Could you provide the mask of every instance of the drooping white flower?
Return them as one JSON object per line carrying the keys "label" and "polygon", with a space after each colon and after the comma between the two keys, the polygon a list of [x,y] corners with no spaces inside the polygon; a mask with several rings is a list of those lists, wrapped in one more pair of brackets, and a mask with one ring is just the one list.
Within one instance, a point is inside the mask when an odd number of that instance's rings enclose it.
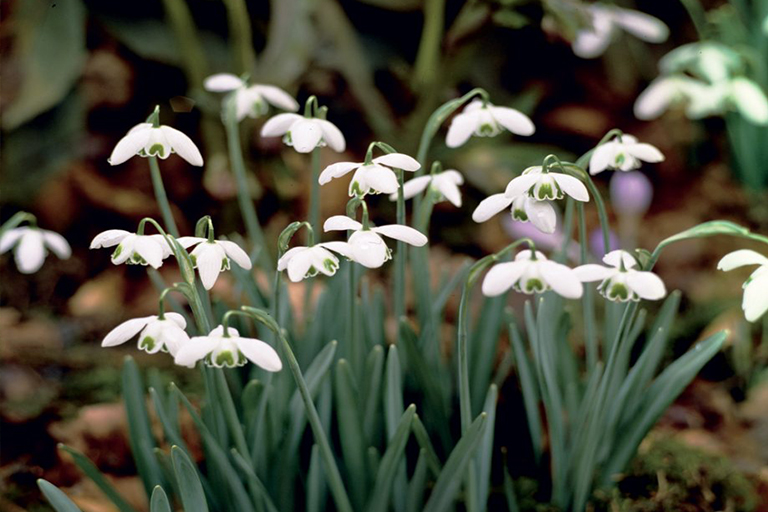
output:
{"label": "drooping white flower", "polygon": [[551,289],[565,298],[578,299],[583,295],[583,286],[572,269],[562,264],[547,259],[543,253],[536,251],[535,256],[532,250],[524,250],[517,254],[514,261],[496,264],[487,273],[482,284],[482,293],[489,297],[501,295],[511,288],[526,294],[541,293]]}
{"label": "drooping white flower", "polygon": [[330,165],[323,170],[319,177],[319,185],[325,185],[333,179],[342,177],[354,170],[355,172],[349,186],[349,195],[353,197],[357,195],[385,193],[386,194],[396,193],[399,185],[397,176],[392,168],[413,172],[420,168],[419,162],[408,155],[397,153],[391,153],[372,159],[370,164],[351,162],[340,162]]}
{"label": "drooping white flower", "polygon": [[725,45],[710,41],[703,41],[683,45],[674,49],[659,60],[659,68],[662,74],[687,73],[702,78],[712,84],[732,78],[734,72],[738,71],[743,65],[743,60],[740,54]]}
{"label": "drooping white flower", "polygon": [[277,261],[277,270],[280,271],[286,270],[290,280],[294,282],[298,282],[306,278],[313,277],[319,273],[323,273],[327,276],[333,276],[336,272],[339,266],[339,262],[338,258],[325,248],[323,243],[308,247],[294,247],[285,252],[281,258]]}
{"label": "drooping white flower", "polygon": [[338,215],[328,218],[325,222],[323,227],[324,231],[342,231],[349,230],[354,231],[347,242],[327,242],[323,244],[324,247],[340,254],[368,268],[377,268],[382,266],[384,262],[391,259],[391,251],[387,246],[381,235],[401,241],[420,248],[428,242],[427,237],[417,230],[410,227],[397,224],[387,225],[365,229],[361,223],[346,216]]}
{"label": "drooping white flower", "polygon": [[247,82],[230,73],[219,73],[207,77],[204,82],[204,88],[213,92],[227,92],[234,91],[235,110],[237,120],[241,121],[246,117],[256,118],[265,115],[268,111],[270,105],[289,111],[294,112],[299,109],[299,105],[293,97],[283,90],[275,86],[260,84],[254,84],[249,86]]}
{"label": "drooping white flower", "polygon": [[[461,207],[462,201],[459,186],[464,183],[464,178],[458,171],[450,169],[443,172],[431,175],[417,177],[405,182],[403,188],[403,195],[404,199],[410,199],[428,188],[428,187],[436,193],[441,200],[443,199],[447,200],[457,207]],[[398,194],[395,192],[390,194],[389,199],[395,202],[398,198]]]}
{"label": "drooping white flower", "polygon": [[123,230],[113,229],[98,234],[91,242],[90,249],[117,246],[111,257],[112,264],[118,265],[123,263],[149,265],[156,269],[162,265],[163,260],[170,256],[173,252],[168,241],[161,234],[145,235],[140,235]]}
{"label": "drooping white flower", "polygon": [[19,271],[26,274],[35,273],[40,269],[47,255],[49,249],[61,259],[68,259],[71,254],[71,248],[65,239],[57,233],[32,226],[23,226],[7,230],[0,239],[0,255],[14,248],[14,258]]}
{"label": "drooping white flower", "polygon": [[604,256],[602,261],[610,267],[594,264],[586,264],[575,269],[576,274],[582,282],[602,281],[597,290],[608,300],[621,302],[647,300],[658,300],[666,296],[666,289],[662,280],[654,273],[647,271],[636,270],[637,262],[631,254],[622,250],[614,250]]}
{"label": "drooping white flower", "polygon": [[717,266],[719,270],[727,271],[747,265],[759,265],[743,285],[744,294],[742,304],[746,319],[750,322],[755,322],[768,311],[768,258],[763,255],[752,250],[743,249],[729,253],[721,259]]}
{"label": "drooping white flower", "polygon": [[317,147],[323,147],[328,146],[336,152],[341,152],[345,150],[346,146],[345,138],[339,129],[332,123],[323,119],[307,117],[292,113],[281,113],[269,119],[262,128],[261,133],[262,137],[272,137],[283,136],[283,142],[289,146],[293,146],[295,150],[301,153],[309,153]]}
{"label": "drooping white flower", "polygon": [[180,131],[165,125],[155,126],[151,123],[144,122],[136,125],[118,142],[108,160],[111,165],[118,165],[137,155],[144,157],[155,156],[161,159],[166,159],[171,153],[175,153],[194,166],[203,166],[203,159],[201,153],[192,140],[186,135]]}
{"label": "drooping white flower", "polygon": [[658,163],[665,159],[664,155],[652,144],[638,142],[637,138],[631,135],[623,134],[605,143],[601,144],[594,149],[589,164],[589,171],[591,175],[596,175],[608,169],[618,170],[627,172],[641,167],[641,161],[652,163]]}
{"label": "drooping white flower", "polygon": [[230,259],[242,268],[249,271],[253,266],[246,252],[235,243],[230,241],[220,240],[209,242],[207,238],[195,237],[181,237],[177,239],[180,245],[186,249],[196,246],[190,254],[195,268],[197,268],[204,287],[209,290],[213,287],[218,277],[219,273],[230,269]]}
{"label": "drooping white flower", "polygon": [[550,201],[538,201],[526,192],[514,197],[510,197],[503,193],[492,195],[482,201],[473,212],[472,219],[479,223],[484,222],[511,205],[511,215],[514,220],[522,222],[530,222],[541,232],[550,234],[555,232],[557,215]]}
{"label": "drooping white flower", "polygon": [[671,107],[682,105],[688,106],[696,98],[703,99],[708,93],[708,84],[701,80],[683,75],[670,75],[656,78],[649,85],[638,97],[634,105],[634,113],[637,118],[643,120],[649,120],[656,119]]}
{"label": "drooping white flower", "polygon": [[562,199],[566,194],[578,201],[589,202],[589,195],[586,187],[579,179],[563,173],[551,171],[544,171],[543,166],[533,166],[524,170],[522,174],[510,181],[505,191],[506,197],[516,198],[527,191],[531,197],[539,201]]}
{"label": "drooping white flower", "polygon": [[191,368],[199,361],[203,359],[207,366],[218,367],[236,367],[245,365],[249,360],[260,367],[271,372],[276,372],[282,369],[282,363],[277,353],[269,344],[254,338],[241,337],[236,329],[229,327],[225,336],[224,327],[220,324],[206,336],[193,337],[183,344],[175,355],[175,364]]}
{"label": "drooping white flower", "polygon": [[512,108],[495,106],[477,99],[469,103],[462,112],[454,117],[449,127],[446,139],[446,145],[451,148],[455,148],[464,144],[472,135],[484,137],[495,136],[505,129],[515,134],[526,136],[532,135],[535,130],[535,126],[528,116]]}
{"label": "drooping white flower", "polygon": [[621,29],[646,42],[657,43],[663,42],[668,38],[669,32],[667,25],[657,18],[642,12],[599,3],[585,5],[586,12],[591,19],[591,27],[585,28],[578,31],[572,45],[574,53],[578,56],[586,59],[598,57],[603,54],[612,41]]}
{"label": "drooping white flower", "polygon": [[186,323],[185,318],[176,312],[163,313],[165,317],[161,319],[156,315],[133,319],[123,322],[110,331],[102,341],[101,347],[111,347],[123,344],[138,334],[138,348],[150,354],[154,354],[162,350],[175,356],[179,348],[188,341],[189,337],[185,331]]}

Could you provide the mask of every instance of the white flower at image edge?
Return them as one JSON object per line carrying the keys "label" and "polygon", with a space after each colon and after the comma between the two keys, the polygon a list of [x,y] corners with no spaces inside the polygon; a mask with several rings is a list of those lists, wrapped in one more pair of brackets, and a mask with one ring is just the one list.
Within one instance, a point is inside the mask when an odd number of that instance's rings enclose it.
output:
{"label": "white flower at image edge", "polygon": [[163,125],[156,127],[151,123],[140,123],[133,127],[117,144],[108,160],[111,165],[118,165],[137,155],[144,157],[155,156],[165,160],[171,153],[175,153],[194,166],[203,166],[203,158],[198,148],[190,138],[179,130]]}
{"label": "white flower at image edge", "polygon": [[199,360],[204,360],[206,365],[216,367],[236,367],[245,365],[249,360],[260,367],[270,372],[276,372],[282,370],[282,363],[276,351],[269,344],[254,338],[241,337],[236,329],[229,327],[227,332],[228,336],[224,337],[224,327],[220,324],[206,336],[192,337],[180,347],[175,356],[174,361],[178,365],[192,368]]}
{"label": "white flower at image edge", "polygon": [[510,197],[503,193],[492,195],[482,201],[473,212],[472,219],[476,222],[481,223],[488,220],[511,205],[511,215],[514,220],[522,222],[529,222],[543,233],[550,234],[555,233],[557,218],[557,214],[550,201],[539,201],[524,193],[516,197]]}
{"label": "white flower at image edge", "polygon": [[14,257],[18,270],[26,275],[37,272],[43,264],[49,249],[61,259],[68,259],[71,254],[71,248],[65,239],[57,233],[35,227],[25,226],[11,229],[4,233],[0,239],[0,255],[14,248]]}
{"label": "white flower at image edge", "polygon": [[138,334],[138,348],[150,354],[156,353],[162,350],[166,351],[175,356],[178,349],[190,339],[185,331],[186,325],[185,319],[178,313],[169,312],[164,314],[163,320],[156,315],[132,319],[120,324],[107,334],[102,342],[101,347],[111,347],[123,344]]}
{"label": "white flower at image edge", "polygon": [[473,135],[484,137],[495,136],[505,129],[517,135],[530,136],[535,132],[535,126],[528,116],[512,108],[495,106],[477,99],[471,102],[457,115],[452,119],[446,138],[446,145],[451,148],[455,148],[461,146]]}
{"label": "white flower at image edge", "polygon": [[571,299],[579,299],[583,293],[583,286],[572,269],[562,264],[547,259],[545,255],[537,251],[534,256],[532,250],[524,250],[517,254],[514,261],[496,264],[487,273],[482,284],[482,291],[484,295],[491,297],[500,295],[506,292],[511,288],[526,294],[541,293],[551,289],[561,296]]}
{"label": "white flower at image edge", "polygon": [[156,269],[162,265],[163,260],[172,254],[172,250],[167,240],[161,234],[145,235],[140,235],[123,230],[114,229],[103,232],[94,237],[90,245],[90,249],[103,248],[117,246],[111,257],[112,264],[118,265],[122,263],[148,265]]}
{"label": "white flower at image edge", "polygon": [[309,118],[293,113],[282,113],[271,118],[262,126],[261,137],[272,137],[283,136],[283,142],[289,146],[293,146],[295,150],[301,153],[309,153],[317,147],[323,147],[328,146],[336,152],[341,152],[345,150],[346,144],[343,134],[336,126],[327,120],[315,118]]}
{"label": "white flower at image edge", "polygon": [[582,29],[577,31],[576,37],[572,44],[573,51],[578,56],[586,59],[598,57],[603,54],[617,33],[620,28],[645,42],[660,43],[667,39],[669,35],[669,28],[659,19],[642,12],[599,3],[586,5],[586,10],[590,18],[592,27]]}
{"label": "white flower at image edge", "polygon": [[729,271],[733,269],[748,265],[760,265],[757,269],[752,273],[743,286],[744,291],[742,305],[746,319],[750,322],[755,322],[768,311],[768,258],[752,250],[742,249],[728,254],[722,258],[718,264],[717,268],[724,271]]}
{"label": "white flower at image edge", "polygon": [[391,259],[391,251],[387,246],[381,235],[401,241],[419,247],[426,245],[428,238],[417,230],[410,227],[396,224],[374,227],[363,231],[363,225],[359,222],[346,216],[338,215],[327,219],[324,224],[324,231],[339,231],[350,230],[354,231],[347,242],[327,242],[322,245],[326,248],[332,250],[368,268],[377,268],[382,266],[384,262]]}
{"label": "white flower at image edge", "polygon": [[612,301],[623,302],[644,300],[658,300],[666,296],[666,289],[662,280],[653,272],[636,270],[637,262],[633,256],[624,250],[616,250],[610,252],[603,257],[603,262],[610,267],[594,264],[588,264],[580,266],[575,269],[576,274],[582,282],[588,282],[601,281],[598,290],[604,297]]}
{"label": "white flower at image edge", "polygon": [[397,176],[391,168],[414,172],[420,168],[419,162],[408,155],[397,153],[392,153],[372,159],[370,164],[351,162],[339,162],[328,166],[321,173],[318,180],[320,185],[325,185],[333,179],[343,177],[354,169],[355,171],[349,186],[349,197],[371,193],[382,193],[389,194],[397,192],[399,184]]}
{"label": "white flower at image edge", "polygon": [[275,86],[259,84],[249,85],[239,77],[228,73],[219,73],[207,77],[204,82],[204,89],[214,92],[227,92],[234,91],[235,110],[237,120],[241,121],[246,117],[256,118],[267,113],[270,104],[281,109],[293,112],[299,110],[299,105],[293,97],[283,90]]}
{"label": "white flower at image edge", "polygon": [[290,280],[294,282],[298,282],[306,278],[312,277],[322,272],[325,276],[333,276],[336,272],[339,266],[339,259],[329,251],[322,246],[325,244],[318,244],[311,247],[294,247],[285,252],[282,257],[278,260],[277,267],[278,272],[286,270]]}
{"label": "white flower at image edge", "polygon": [[589,171],[591,175],[596,175],[608,169],[613,169],[627,172],[641,167],[641,162],[656,163],[663,161],[666,157],[654,146],[647,143],[641,143],[632,135],[623,134],[595,148],[589,162]]}
{"label": "white flower at image edge", "polygon": [[246,252],[235,243],[230,241],[220,240],[209,242],[207,238],[195,237],[181,237],[177,239],[180,245],[186,249],[196,246],[190,254],[195,268],[197,268],[204,287],[209,290],[213,287],[220,273],[230,269],[230,259],[242,268],[249,271],[253,266]]}
{"label": "white flower at image edge", "polygon": [[[451,169],[432,175],[422,176],[412,179],[404,183],[403,190],[403,195],[404,199],[409,199],[414,197],[429,187],[429,188],[437,193],[441,199],[447,200],[456,207],[461,207],[462,201],[459,186],[464,183],[464,178],[458,171]],[[390,200],[395,201],[399,198],[396,191],[389,196]]]}

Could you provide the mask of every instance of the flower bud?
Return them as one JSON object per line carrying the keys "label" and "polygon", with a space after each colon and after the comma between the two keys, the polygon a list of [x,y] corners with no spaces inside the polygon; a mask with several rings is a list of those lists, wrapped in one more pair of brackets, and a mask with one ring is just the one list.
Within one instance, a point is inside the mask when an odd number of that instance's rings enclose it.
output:
{"label": "flower bud", "polygon": [[642,217],[648,210],[653,196],[653,187],[647,177],[639,171],[631,171],[614,173],[610,183],[610,194],[613,207],[618,215]]}

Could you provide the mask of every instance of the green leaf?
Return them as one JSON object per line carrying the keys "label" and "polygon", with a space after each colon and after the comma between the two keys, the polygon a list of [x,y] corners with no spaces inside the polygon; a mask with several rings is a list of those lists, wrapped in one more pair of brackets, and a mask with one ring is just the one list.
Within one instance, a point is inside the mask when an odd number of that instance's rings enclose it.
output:
{"label": "green leaf", "polygon": [[65,493],[49,482],[43,479],[38,479],[37,483],[42,493],[54,509],[57,512],[82,512],[75,504],[72,500],[67,497]]}
{"label": "green leaf", "polygon": [[366,439],[369,444],[374,444],[377,440],[380,434],[381,400],[381,389],[383,381],[382,377],[384,368],[384,351],[381,345],[376,345],[370,352],[366,362],[366,377],[363,381],[363,388],[361,396],[366,397],[363,415],[363,427]]}
{"label": "green leaf", "polygon": [[517,372],[520,383],[527,420],[529,430],[535,458],[537,462],[540,460],[543,447],[543,439],[541,421],[539,414],[539,392],[535,377],[535,369],[532,368],[532,364],[527,354],[519,331],[517,327],[514,323],[510,323],[509,328],[511,343],[515,356]]}
{"label": "green leaf", "polygon": [[470,389],[477,390],[472,398],[472,408],[473,414],[478,412],[483,403],[484,396],[478,392],[489,388],[494,363],[497,353],[497,347],[503,325],[503,314],[506,301],[506,296],[491,298],[484,298],[480,315],[470,338],[470,374],[471,378]]}
{"label": "green leaf", "polygon": [[307,479],[306,498],[307,512],[321,512],[326,501],[327,489],[322,473],[322,459],[319,452],[319,446],[313,445],[311,453],[309,470]]}
{"label": "green leaf", "polygon": [[404,460],[405,449],[411,430],[411,425],[417,407],[411,404],[403,415],[393,436],[390,441],[379,466],[374,485],[374,489],[367,506],[368,512],[385,512],[389,506],[389,499],[392,494],[392,487],[396,473]]}
{"label": "green leaf", "polygon": [[241,454],[234,449],[229,451],[237,467],[247,478],[252,489],[256,491],[254,494],[254,499],[261,499],[269,512],[278,512],[278,510],[270,496],[268,491],[259,477],[257,476],[252,467]]}
{"label": "green leaf", "polygon": [[149,389],[149,391],[153,402],[156,415],[162,425],[166,440],[169,444],[178,446],[185,450],[185,452],[189,453],[188,447],[181,436],[169,419],[166,409],[163,405],[157,390],[153,387]]}
{"label": "green leaf", "polygon": [[337,404],[344,404],[336,407],[340,441],[343,456],[351,489],[351,497],[356,509],[360,509],[365,501],[367,492],[366,478],[365,443],[362,428],[362,424],[357,404],[358,394],[348,361],[341,359],[337,362],[334,380]]}
{"label": "green leaf", "polygon": [[428,466],[435,476],[438,476],[442,469],[442,465],[438,457],[431,441],[428,433],[424,425],[416,413],[413,420],[413,428],[414,434],[421,449],[425,451],[427,455]]}
{"label": "green leaf", "polygon": [[516,492],[514,487],[514,483],[508,471],[506,464],[504,464],[504,492],[509,512],[520,512],[519,506],[517,502]]}
{"label": "green leaf", "polygon": [[209,512],[202,485],[198,476],[197,468],[182,449],[176,446],[172,446],[171,451],[173,464],[180,490],[180,496],[185,512]]}
{"label": "green leaf", "polygon": [[150,512],[172,512],[172,510],[167,496],[165,492],[162,487],[158,485],[154,489],[151,496],[150,505]]}
{"label": "green leaf", "polygon": [[402,384],[402,375],[397,347],[392,344],[389,348],[386,367],[386,384],[384,405],[385,407],[385,418],[387,434],[389,439],[393,436],[397,428],[400,418],[404,412]]}
{"label": "green leaf", "polygon": [[483,407],[483,411],[487,416],[487,421],[491,428],[486,428],[481,442],[480,453],[477,458],[477,492],[478,501],[476,510],[485,510],[489,496],[489,488],[491,481],[491,465],[493,456],[494,440],[494,430],[498,393],[497,387],[492,383],[488,390]]}
{"label": "green leaf", "polygon": [[427,478],[429,467],[427,450],[421,449],[413,475],[409,483],[406,507],[406,512],[419,512],[422,510],[424,501],[424,493],[426,489]]}
{"label": "green leaf", "polygon": [[121,512],[135,512],[135,509],[123,498],[106,478],[92,462],[82,453],[74,449],[63,444],[59,444],[58,448],[68,453],[73,459],[75,463],[101,490]]}

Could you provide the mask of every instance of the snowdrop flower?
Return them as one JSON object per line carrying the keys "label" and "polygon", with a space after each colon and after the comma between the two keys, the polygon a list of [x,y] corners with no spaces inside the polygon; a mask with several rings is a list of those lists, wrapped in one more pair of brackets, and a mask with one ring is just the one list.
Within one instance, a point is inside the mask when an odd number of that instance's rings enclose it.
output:
{"label": "snowdrop flower", "polygon": [[[403,185],[403,193],[404,199],[410,199],[423,191],[429,187],[433,191],[442,199],[447,200],[459,209],[462,204],[461,194],[458,185],[462,185],[464,181],[463,177],[458,171],[450,169],[443,172],[431,175],[418,177],[410,180]],[[389,195],[390,200],[396,201],[399,195],[395,192]]]}
{"label": "snowdrop flower", "polygon": [[138,334],[138,348],[150,354],[156,353],[162,350],[175,356],[179,348],[190,339],[185,331],[186,325],[185,318],[176,312],[164,313],[162,318],[156,315],[132,319],[122,323],[110,331],[102,341],[101,347],[111,347],[123,344]]}
{"label": "snowdrop flower", "polygon": [[225,335],[224,326],[219,325],[206,336],[194,337],[182,345],[175,355],[175,364],[191,368],[200,360],[204,360],[207,366],[232,368],[245,365],[249,360],[267,371],[274,372],[281,370],[282,363],[276,351],[268,344],[258,339],[241,337],[236,329],[228,327]]}
{"label": "snowdrop flower", "polygon": [[335,125],[326,120],[312,117],[306,117],[292,113],[281,113],[269,119],[262,128],[261,133],[262,137],[270,137],[283,136],[283,142],[289,146],[293,146],[295,150],[301,153],[308,153],[317,147],[323,147],[328,146],[336,152],[341,152],[345,150],[346,144],[343,134]]}
{"label": "snowdrop flower", "polygon": [[608,300],[621,302],[645,300],[658,300],[666,296],[666,289],[662,280],[652,272],[636,270],[637,262],[631,254],[622,250],[616,250],[604,255],[603,260],[609,267],[593,264],[583,265],[575,269],[576,274],[582,282],[602,281],[598,288],[599,292]]}
{"label": "snowdrop flower", "polygon": [[562,199],[566,194],[576,200],[587,203],[589,199],[587,188],[579,179],[563,173],[547,171],[541,166],[533,166],[524,170],[522,174],[510,181],[505,191],[507,197],[516,198],[527,191],[531,197],[539,201]]}
{"label": "snowdrop flower", "polygon": [[207,77],[204,82],[204,88],[209,91],[216,92],[227,92],[234,91],[235,112],[237,120],[241,121],[246,117],[256,118],[266,114],[270,104],[281,109],[293,112],[299,110],[299,105],[293,97],[283,90],[275,86],[258,84],[248,85],[246,81],[230,73],[219,73]]}
{"label": "snowdrop flower", "polygon": [[190,253],[194,266],[198,271],[204,287],[209,290],[213,287],[218,277],[219,273],[230,269],[230,259],[242,268],[249,271],[253,266],[246,252],[233,242],[224,240],[212,241],[206,238],[196,237],[180,237],[177,242],[186,249],[196,245],[195,249]]}
{"label": "snowdrop flower", "polygon": [[511,288],[526,294],[541,293],[551,289],[565,298],[578,299],[583,295],[583,286],[571,268],[547,259],[545,255],[538,251],[524,250],[517,254],[514,261],[496,264],[487,273],[482,284],[482,293],[489,297],[501,295]]}
{"label": "snowdrop flower", "polygon": [[511,215],[514,220],[522,222],[531,222],[540,232],[549,234],[554,233],[556,227],[557,215],[553,206],[549,201],[539,201],[532,197],[526,192],[515,197],[511,197],[504,193],[491,195],[480,203],[472,214],[472,219],[479,223],[484,222],[503,210],[511,206]]}
{"label": "snowdrop flower", "polygon": [[724,81],[732,77],[733,73],[743,67],[743,59],[738,53],[726,46],[715,42],[697,42],[683,45],[671,51],[659,60],[659,68],[663,74],[682,73],[689,73],[712,83]]}
{"label": "snowdrop flower", "polygon": [[340,162],[330,165],[323,170],[319,177],[319,185],[325,185],[335,178],[339,178],[354,170],[355,172],[349,186],[349,197],[371,193],[376,194],[380,193],[391,194],[397,192],[399,185],[397,176],[391,168],[401,169],[405,171],[417,171],[420,167],[419,161],[407,155],[398,153],[391,153],[372,159],[370,163]]}
{"label": "snowdrop flower", "polygon": [[517,135],[529,136],[533,134],[535,130],[533,122],[524,114],[515,109],[495,106],[488,102],[477,99],[469,103],[462,112],[454,117],[449,127],[446,139],[446,145],[452,149],[462,145],[473,135],[484,137],[495,136],[505,129]]}
{"label": "snowdrop flower", "polygon": [[746,319],[750,322],[755,322],[765,314],[768,308],[768,258],[752,250],[742,249],[730,253],[721,259],[717,266],[719,270],[727,271],[747,265],[759,265],[743,285],[744,294],[742,304]]}
{"label": "snowdrop flower", "polygon": [[634,113],[637,118],[643,120],[650,120],[658,118],[670,107],[690,104],[693,98],[704,98],[707,94],[708,84],[704,81],[683,75],[671,75],[656,78],[649,85],[638,97],[634,105]]}
{"label": "snowdrop flower", "polygon": [[306,278],[313,277],[319,273],[323,273],[327,276],[333,276],[336,272],[339,266],[339,262],[338,258],[325,248],[323,244],[318,244],[311,247],[300,246],[292,248],[285,252],[281,258],[277,261],[277,271],[283,271],[287,269],[289,279],[294,282],[298,282]]}
{"label": "snowdrop flower", "polygon": [[35,273],[40,269],[47,255],[49,249],[61,259],[68,259],[71,254],[71,248],[65,239],[60,235],[52,231],[40,229],[35,226],[24,226],[11,229],[5,232],[0,239],[0,255],[14,248],[14,257],[18,270],[25,274]]}
{"label": "snowdrop flower", "polygon": [[591,27],[578,30],[572,45],[574,53],[578,56],[586,59],[598,57],[603,54],[609,45],[621,29],[642,40],[653,43],[659,43],[665,41],[670,33],[668,27],[659,19],[639,11],[598,3],[588,5],[584,8],[591,19]]}
{"label": "snowdrop flower", "polygon": [[176,153],[193,166],[203,166],[203,159],[199,150],[191,139],[180,131],[165,125],[154,125],[153,123],[145,122],[136,125],[118,142],[108,160],[111,165],[118,165],[137,155],[144,157],[155,156],[165,160],[171,153]]}
{"label": "snowdrop flower", "polygon": [[657,163],[663,161],[665,157],[657,148],[647,143],[641,143],[632,135],[622,134],[605,143],[598,145],[594,150],[589,163],[589,171],[591,175],[596,175],[608,169],[624,171],[630,171],[641,167],[641,161],[652,163]]}
{"label": "snowdrop flower", "polygon": [[123,263],[132,264],[149,265],[156,269],[162,265],[163,260],[170,256],[173,252],[168,241],[161,234],[141,235],[123,230],[113,229],[98,234],[91,242],[90,249],[117,246],[111,257],[112,264],[118,265]]}
{"label": "snowdrop flower", "polygon": [[338,215],[328,218],[325,222],[323,227],[324,231],[340,231],[349,230],[354,231],[347,242],[329,242],[322,244],[326,248],[332,250],[368,268],[378,268],[391,258],[391,251],[387,246],[381,235],[401,241],[420,248],[428,242],[427,237],[417,230],[410,227],[396,224],[380,226],[366,229],[361,223],[346,216]]}

